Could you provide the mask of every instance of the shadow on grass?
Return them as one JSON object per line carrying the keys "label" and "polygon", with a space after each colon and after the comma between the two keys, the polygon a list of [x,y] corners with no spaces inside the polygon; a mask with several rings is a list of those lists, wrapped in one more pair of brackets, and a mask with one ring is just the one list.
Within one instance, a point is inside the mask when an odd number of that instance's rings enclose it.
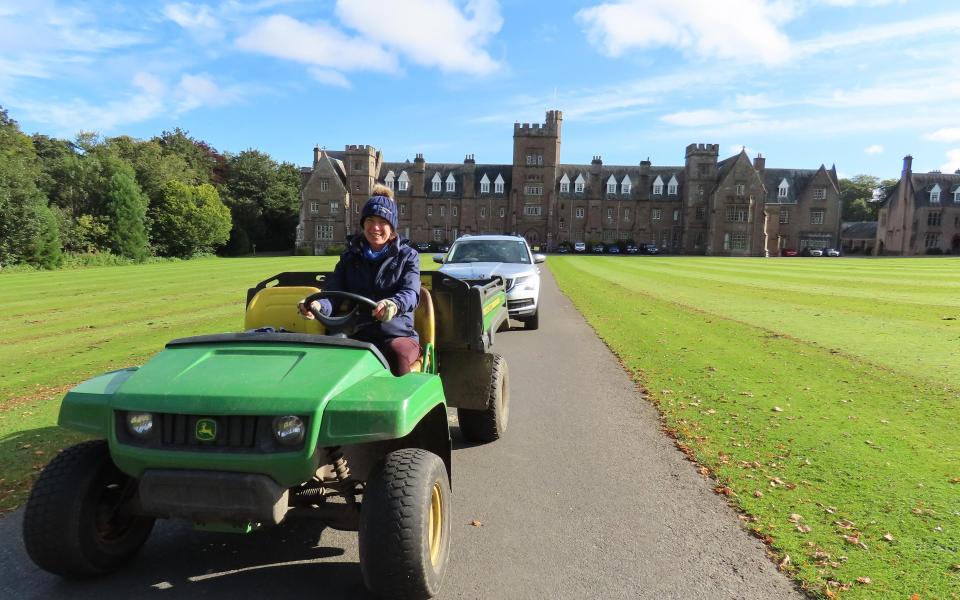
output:
{"label": "shadow on grass", "polygon": [[63,449],[90,438],[54,425],[32,429],[27,429],[10,433],[0,438],[0,515],[15,509],[25,502],[33,482],[45,465],[50,461]]}

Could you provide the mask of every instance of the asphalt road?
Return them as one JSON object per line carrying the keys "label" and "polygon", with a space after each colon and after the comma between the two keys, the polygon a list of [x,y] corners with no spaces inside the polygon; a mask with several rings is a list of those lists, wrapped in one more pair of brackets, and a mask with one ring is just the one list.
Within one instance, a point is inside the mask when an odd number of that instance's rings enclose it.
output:
{"label": "asphalt road", "polygon": [[[506,356],[510,367],[511,407],[509,429],[504,439],[486,446],[466,446],[454,425],[453,535],[450,565],[440,598],[540,599],[697,598],[803,598],[765,555],[763,546],[742,529],[736,515],[659,429],[656,411],[646,402],[612,355],[559,290],[545,268],[540,330],[498,333],[495,348]],[[329,530],[303,521],[243,536],[194,532],[188,525],[161,521],[139,557],[122,572],[92,581],[66,582],[39,570],[27,558],[20,539],[21,511],[0,520],[0,598],[269,598],[273,597],[366,598],[359,570],[356,535]]]}

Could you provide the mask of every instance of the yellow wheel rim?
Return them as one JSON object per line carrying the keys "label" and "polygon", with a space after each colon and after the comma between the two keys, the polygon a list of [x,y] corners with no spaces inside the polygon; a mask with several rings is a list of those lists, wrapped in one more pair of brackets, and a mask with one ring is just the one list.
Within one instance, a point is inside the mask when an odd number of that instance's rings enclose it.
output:
{"label": "yellow wheel rim", "polygon": [[439,482],[435,482],[433,486],[432,490],[428,522],[428,539],[431,564],[436,567],[439,559],[442,545],[443,525],[442,490]]}

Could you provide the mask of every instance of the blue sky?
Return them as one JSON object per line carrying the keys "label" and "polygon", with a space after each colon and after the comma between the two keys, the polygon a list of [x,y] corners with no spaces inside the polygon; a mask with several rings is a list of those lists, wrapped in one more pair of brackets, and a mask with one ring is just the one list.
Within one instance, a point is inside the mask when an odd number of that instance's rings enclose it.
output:
{"label": "blue sky", "polygon": [[314,144],[341,150],[345,144],[371,144],[383,149],[387,160],[404,160],[421,151],[429,162],[460,162],[468,152],[484,163],[510,163],[513,122],[542,122],[545,110],[556,107],[564,112],[562,162],[587,163],[598,153],[607,164],[636,164],[648,157],[657,165],[681,165],[687,143],[719,143],[723,158],[745,147],[752,156],[762,152],[770,167],[814,168],[835,163],[841,176],[866,173],[884,177],[898,177],[904,154],[913,154],[915,171],[960,169],[960,3],[950,0],[644,0],[574,1],[484,0],[226,0],[206,2],[126,2],[103,0],[0,0],[0,103],[25,130],[72,138],[79,130],[147,138],[178,126],[222,151],[261,150],[280,160],[309,165]]}

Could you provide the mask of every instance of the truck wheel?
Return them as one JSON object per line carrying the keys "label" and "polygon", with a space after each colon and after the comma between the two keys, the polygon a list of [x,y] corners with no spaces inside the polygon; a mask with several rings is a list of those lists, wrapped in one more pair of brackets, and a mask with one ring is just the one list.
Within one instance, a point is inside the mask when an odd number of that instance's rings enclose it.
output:
{"label": "truck wheel", "polygon": [[509,410],[508,372],[506,360],[500,355],[493,355],[488,390],[488,409],[478,410],[458,408],[457,412],[461,432],[466,440],[473,442],[486,443],[496,441],[505,433],[508,424]]}
{"label": "truck wheel", "polygon": [[539,310],[529,317],[525,319],[525,330],[537,330],[539,326]]}
{"label": "truck wheel", "polygon": [[360,517],[359,538],[360,567],[365,584],[369,590],[384,598],[411,599],[428,599],[439,592],[446,572],[450,549],[450,485],[445,465],[437,455],[422,449],[406,448],[389,453],[373,470],[364,490]]}
{"label": "truck wheel", "polygon": [[28,555],[40,568],[57,575],[70,578],[81,578],[105,574],[114,571],[136,554],[150,535],[155,519],[131,514],[127,510],[136,490],[136,481],[123,473],[112,463],[106,441],[94,440],[69,447],[56,456],[44,469],[32,488],[25,510],[23,525],[23,538]]}

